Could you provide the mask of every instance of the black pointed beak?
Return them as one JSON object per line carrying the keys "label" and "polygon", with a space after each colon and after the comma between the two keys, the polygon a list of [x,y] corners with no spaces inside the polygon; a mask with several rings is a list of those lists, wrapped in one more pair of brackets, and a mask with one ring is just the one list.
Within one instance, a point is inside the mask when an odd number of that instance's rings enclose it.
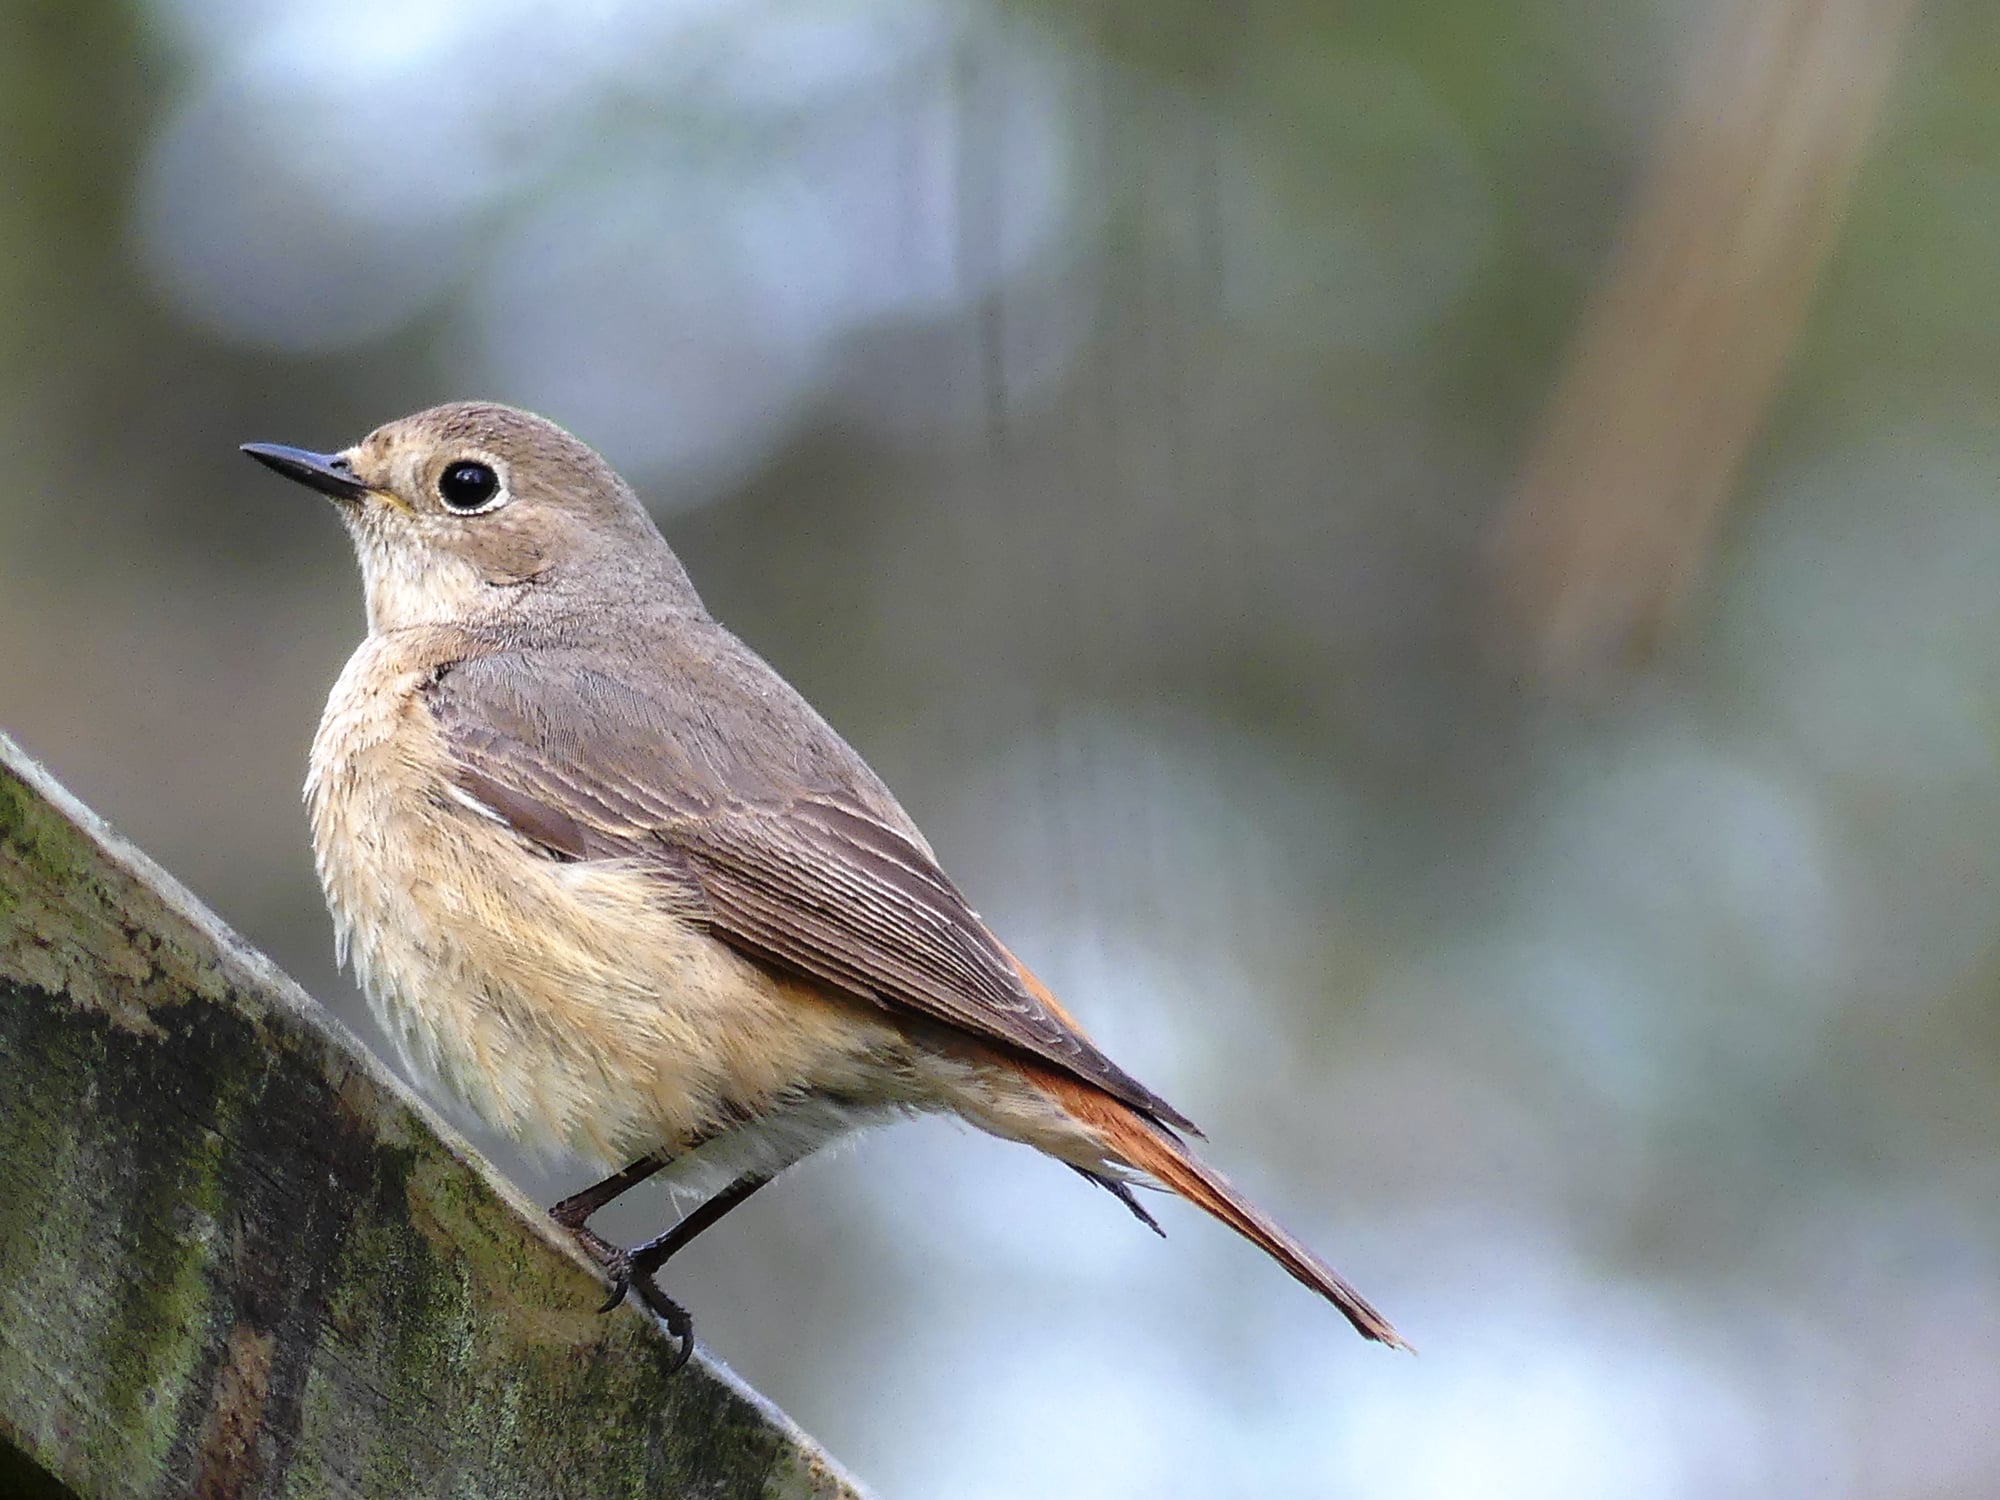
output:
{"label": "black pointed beak", "polygon": [[351,500],[360,498],[369,492],[369,487],[356,477],[349,462],[344,456],[318,453],[279,444],[249,443],[241,446],[241,451],[280,474],[334,498]]}

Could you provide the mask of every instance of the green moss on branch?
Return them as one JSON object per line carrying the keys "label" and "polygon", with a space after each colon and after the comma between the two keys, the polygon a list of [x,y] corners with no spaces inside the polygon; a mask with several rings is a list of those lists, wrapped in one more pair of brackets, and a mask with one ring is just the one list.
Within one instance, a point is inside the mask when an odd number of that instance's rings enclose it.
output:
{"label": "green moss on branch", "polygon": [[539,1217],[294,986],[0,738],[0,1177],[11,1189],[0,1197],[0,1481],[8,1493],[91,1496],[849,1496],[855,1488],[820,1450],[726,1371],[702,1359],[674,1377],[666,1339],[636,1308],[599,1317],[600,1284]]}

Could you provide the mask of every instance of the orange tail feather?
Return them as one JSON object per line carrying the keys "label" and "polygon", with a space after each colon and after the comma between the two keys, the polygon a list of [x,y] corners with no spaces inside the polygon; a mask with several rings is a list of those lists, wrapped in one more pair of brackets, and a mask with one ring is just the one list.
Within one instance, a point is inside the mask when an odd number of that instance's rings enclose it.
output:
{"label": "orange tail feather", "polygon": [[1364,1337],[1398,1349],[1411,1349],[1386,1319],[1342,1277],[1196,1156],[1170,1132],[1113,1098],[1065,1076],[1039,1070],[1039,1081],[1060,1100],[1066,1111],[1093,1130],[1117,1157],[1204,1211],[1264,1251],[1295,1278],[1331,1302]]}
{"label": "orange tail feather", "polygon": [[[1087,1083],[1038,1063],[1025,1063],[1024,1068],[1074,1118],[1091,1129],[1115,1157],[1196,1206],[1263,1250],[1292,1276],[1331,1302],[1365,1338],[1399,1349],[1416,1352],[1348,1282],[1196,1156],[1171,1130]],[[1002,946],[1023,981],[1049,1011],[1082,1034],[1081,1028],[1031,970]],[[1150,1216],[1135,1208],[1149,1224]]]}

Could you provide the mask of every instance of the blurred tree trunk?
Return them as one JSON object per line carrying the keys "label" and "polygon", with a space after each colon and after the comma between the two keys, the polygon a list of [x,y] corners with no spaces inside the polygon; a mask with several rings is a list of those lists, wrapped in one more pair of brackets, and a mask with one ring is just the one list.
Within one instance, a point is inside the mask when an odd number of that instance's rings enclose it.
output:
{"label": "blurred tree trunk", "polygon": [[1501,605],[1535,672],[1552,682],[1586,677],[1649,650],[1695,581],[1749,449],[1768,412],[1815,283],[1831,248],[1912,7],[1911,0],[1727,0],[1694,57],[1680,107],[1579,332],[1494,542]]}

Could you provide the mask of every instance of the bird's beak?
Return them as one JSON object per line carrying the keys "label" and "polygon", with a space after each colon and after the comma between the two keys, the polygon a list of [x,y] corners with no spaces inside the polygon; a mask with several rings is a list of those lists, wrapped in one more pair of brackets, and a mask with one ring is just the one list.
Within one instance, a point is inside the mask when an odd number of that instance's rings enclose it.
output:
{"label": "bird's beak", "polygon": [[356,500],[369,493],[370,487],[355,476],[350,461],[343,455],[318,453],[279,444],[249,443],[241,446],[242,452],[282,475],[337,499]]}

